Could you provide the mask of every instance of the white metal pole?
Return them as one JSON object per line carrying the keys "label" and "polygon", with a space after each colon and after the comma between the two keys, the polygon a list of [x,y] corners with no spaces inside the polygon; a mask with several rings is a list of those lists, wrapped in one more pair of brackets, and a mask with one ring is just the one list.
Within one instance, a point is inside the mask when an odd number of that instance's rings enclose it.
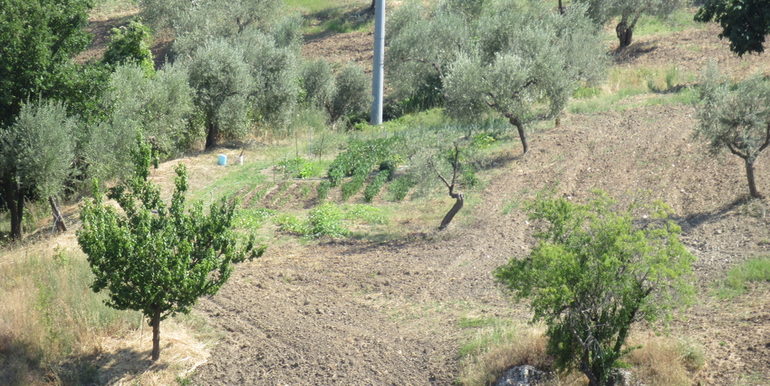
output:
{"label": "white metal pole", "polygon": [[373,77],[372,86],[373,98],[370,121],[372,125],[379,125],[382,123],[383,101],[384,77],[384,58],[385,24],[385,0],[375,0],[375,23],[374,44],[373,67]]}

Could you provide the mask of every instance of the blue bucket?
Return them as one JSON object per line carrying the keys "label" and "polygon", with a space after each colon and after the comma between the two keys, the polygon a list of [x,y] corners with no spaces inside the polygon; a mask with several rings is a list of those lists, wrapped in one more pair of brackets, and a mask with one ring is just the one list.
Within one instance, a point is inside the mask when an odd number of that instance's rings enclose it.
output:
{"label": "blue bucket", "polygon": [[223,154],[219,154],[218,157],[218,165],[222,166],[226,166],[227,164],[227,155]]}

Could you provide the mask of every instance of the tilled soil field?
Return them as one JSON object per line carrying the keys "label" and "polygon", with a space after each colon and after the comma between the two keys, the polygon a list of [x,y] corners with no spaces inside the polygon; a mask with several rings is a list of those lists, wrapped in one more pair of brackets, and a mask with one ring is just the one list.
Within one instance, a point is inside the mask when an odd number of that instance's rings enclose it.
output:
{"label": "tilled soil field", "polygon": [[[694,143],[690,136],[696,121],[691,106],[656,106],[625,111],[566,116],[561,127],[533,134],[531,152],[524,157],[512,156],[520,150],[515,142],[482,193],[483,201],[473,209],[475,221],[469,226],[456,225],[445,233],[429,230],[397,242],[375,243],[356,241],[283,246],[269,250],[265,258],[241,266],[219,294],[198,306],[227,335],[213,351],[210,362],[197,370],[194,381],[203,384],[452,384],[459,373],[458,349],[466,337],[457,322],[467,314],[513,318],[525,322],[529,316],[524,306],[510,303],[491,278],[491,271],[512,256],[524,256],[533,243],[532,230],[521,210],[505,215],[503,208],[513,200],[527,200],[539,189],[555,187],[557,193],[578,200],[588,197],[592,189],[602,189],[621,199],[662,199],[673,207],[683,228],[685,245],[698,257],[696,269],[701,300],[673,324],[672,335],[693,340],[705,348],[707,364],[694,377],[705,384],[726,385],[754,379],[770,380],[770,298],[767,286],[754,288],[750,294],[722,302],[708,293],[728,268],[746,259],[766,252],[770,233],[765,201],[744,201],[746,188],[740,160],[729,155],[714,159],[707,154],[705,145]],[[763,156],[758,163],[757,174],[766,177],[770,162]],[[760,191],[770,191],[770,180],[760,178]]]}

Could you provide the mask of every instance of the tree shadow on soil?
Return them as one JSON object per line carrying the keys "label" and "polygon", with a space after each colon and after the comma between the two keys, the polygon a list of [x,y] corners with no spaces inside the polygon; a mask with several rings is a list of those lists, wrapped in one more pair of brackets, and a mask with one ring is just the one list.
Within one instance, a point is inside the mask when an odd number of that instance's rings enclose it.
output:
{"label": "tree shadow on soil", "polygon": [[684,232],[688,232],[704,224],[716,222],[724,218],[735,209],[751,201],[751,197],[740,197],[733,201],[713,210],[691,214],[687,216],[677,216],[673,218],[681,227]]}
{"label": "tree shadow on soil", "polygon": [[126,348],[108,353],[97,352],[72,356],[58,363],[45,363],[43,359],[43,353],[29,344],[14,341],[8,337],[0,337],[0,384],[5,385],[49,384],[70,385],[97,385],[112,384],[128,375],[139,374],[152,367],[155,370],[165,369],[168,365],[164,363],[153,364],[150,359],[150,350],[140,351]]}
{"label": "tree shadow on soil", "polygon": [[616,64],[627,64],[631,63],[638,58],[644,55],[654,51],[657,49],[657,39],[652,41],[636,42],[620,51],[612,51],[611,54]]}

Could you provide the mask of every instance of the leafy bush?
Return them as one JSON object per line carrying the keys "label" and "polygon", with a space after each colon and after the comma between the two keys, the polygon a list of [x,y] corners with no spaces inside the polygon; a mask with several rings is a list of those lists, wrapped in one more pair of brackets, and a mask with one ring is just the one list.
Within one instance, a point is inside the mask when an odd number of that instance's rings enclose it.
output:
{"label": "leafy bush", "polygon": [[318,164],[300,157],[280,161],[277,165],[277,169],[282,172],[286,176],[290,176],[294,178],[299,178],[303,179],[319,175],[320,171]]}
{"label": "leafy bush", "polygon": [[330,182],[328,181],[322,181],[318,186],[317,191],[317,195],[319,200],[325,200],[328,196],[329,190],[330,190],[332,186]]}
{"label": "leafy bush", "polygon": [[413,187],[417,185],[416,179],[411,175],[405,175],[395,179],[389,186],[388,191],[389,189],[390,199],[393,201],[402,201]]}
{"label": "leafy bush", "polygon": [[348,199],[357,193],[363,186],[367,176],[366,174],[355,174],[351,180],[345,183],[341,186],[342,196],[343,201]]}
{"label": "leafy bush", "polygon": [[278,216],[275,220],[281,231],[312,238],[320,238],[326,236],[333,238],[338,238],[343,237],[349,234],[349,230],[343,226],[342,222],[344,218],[344,214],[340,207],[332,203],[324,203],[311,210],[306,221],[302,221],[294,216],[288,215],[284,215]]}
{"label": "leafy bush", "polygon": [[364,73],[360,67],[351,64],[344,67],[337,76],[335,82],[336,87],[333,98],[327,108],[332,122],[336,122],[343,118],[351,122],[366,116],[372,100],[370,80]]}
{"label": "leafy bush", "polygon": [[320,109],[324,109],[331,101],[335,92],[335,79],[331,67],[326,60],[315,60],[307,61],[303,64],[301,72],[301,79],[303,94],[301,99],[304,104]]}
{"label": "leafy bush", "polygon": [[384,138],[367,140],[352,140],[349,144],[348,149],[337,156],[328,169],[328,174],[329,180],[332,186],[336,186],[341,182],[344,177],[353,176],[363,176],[365,179],[375,166],[388,162],[395,164],[400,157],[397,150],[402,142],[401,137]]}
{"label": "leafy bush", "polygon": [[151,76],[155,71],[152,53],[150,50],[151,44],[151,36],[150,29],[138,21],[133,20],[128,25],[112,29],[111,40],[104,55],[103,61],[108,64],[112,65],[133,64],[137,65],[142,68],[147,76]]}
{"label": "leafy bush", "polygon": [[393,173],[392,169],[386,169],[380,171],[370,183],[366,188],[364,192],[364,200],[367,202],[371,202],[379,193],[382,187],[386,182],[390,180]]}
{"label": "leafy bush", "polygon": [[525,259],[513,258],[495,271],[496,278],[518,298],[529,298],[534,322],[541,321],[547,325],[548,351],[556,360],[556,366],[562,369],[576,368],[587,376],[591,385],[614,384],[613,369],[618,366],[618,361],[632,349],[625,346],[632,324],[641,321],[651,322],[669,315],[672,308],[692,295],[691,277],[693,257],[679,241],[680,227],[669,218],[671,211],[661,204],[653,208],[652,220],[640,225],[627,211],[616,211],[613,202],[605,196],[600,195],[587,204],[577,204],[564,199],[540,199],[530,204],[530,218],[544,225],[535,235],[539,242]]}
{"label": "leafy bush", "polygon": [[193,91],[188,84],[188,75],[184,68],[177,66],[167,66],[151,78],[146,77],[144,70],[134,64],[125,64],[117,67],[114,73],[110,76],[109,85],[102,98],[102,103],[108,111],[107,119],[94,125],[85,152],[85,157],[90,166],[89,174],[100,179],[123,178],[132,170],[131,165],[130,151],[135,144],[135,139],[138,134],[151,138],[156,148],[166,156],[175,155],[187,150],[196,135],[189,130],[188,123],[193,113]]}

